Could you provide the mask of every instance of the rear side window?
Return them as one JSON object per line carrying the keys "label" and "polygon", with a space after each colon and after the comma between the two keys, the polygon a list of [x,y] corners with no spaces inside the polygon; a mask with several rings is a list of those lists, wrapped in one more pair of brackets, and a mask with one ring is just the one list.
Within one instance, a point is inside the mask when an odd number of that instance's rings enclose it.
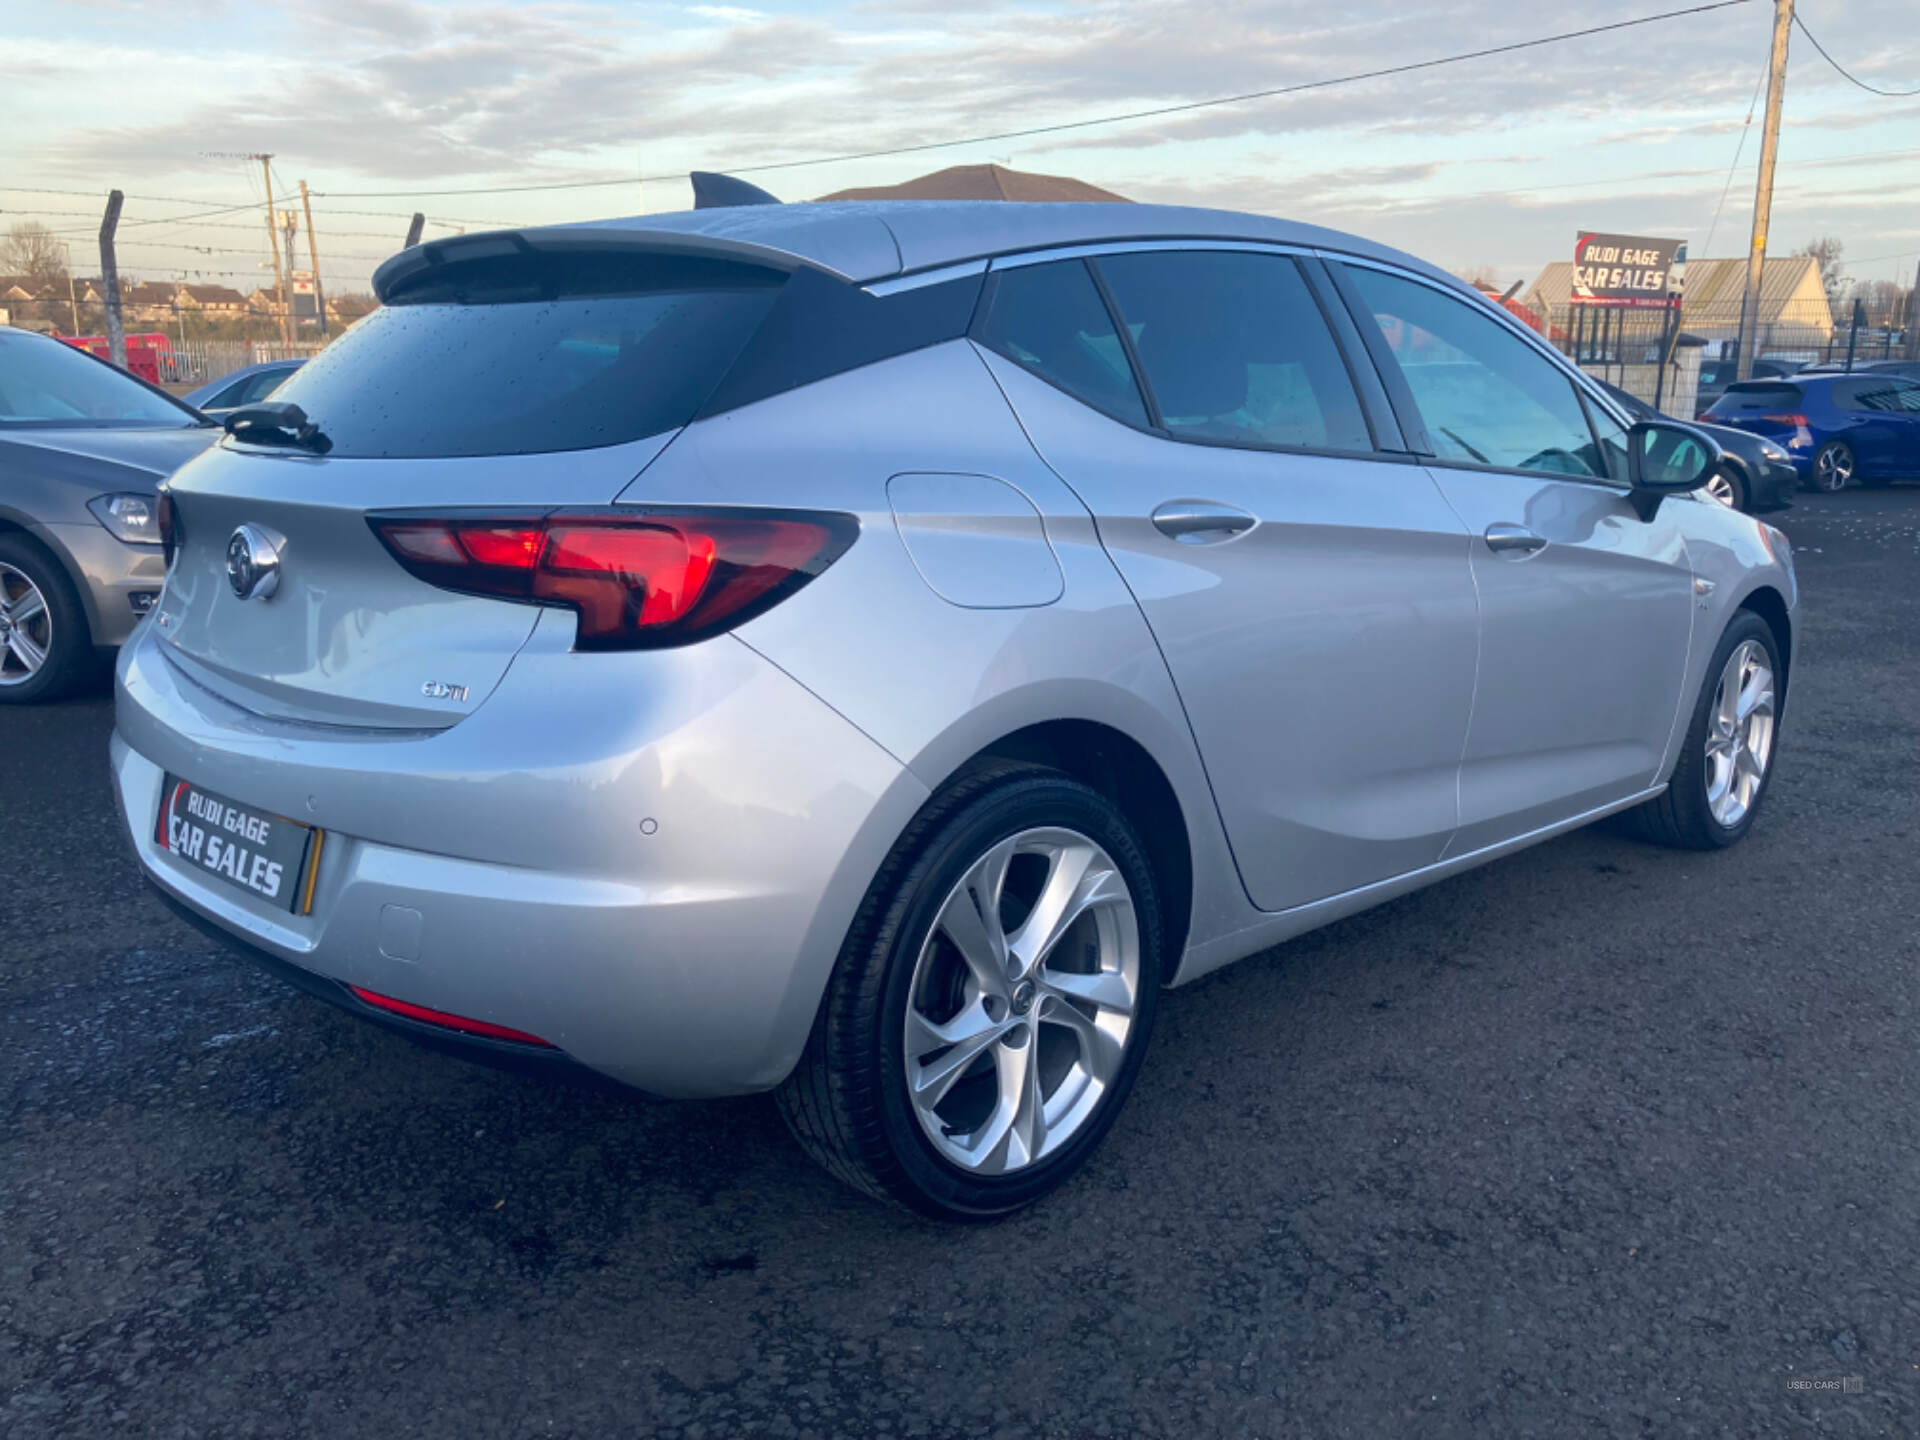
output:
{"label": "rear side window", "polygon": [[1148,417],[1123,346],[1084,262],[1077,259],[1011,268],[993,273],[981,317],[972,332],[975,339],[1056,387],[1117,420],[1140,427],[1148,426]]}
{"label": "rear side window", "polygon": [[283,384],[293,372],[276,369],[259,373],[245,382],[238,400],[230,403],[244,403],[249,404],[265,399]]}
{"label": "rear side window", "polygon": [[274,398],[299,405],[332,442],[331,454],[346,457],[441,457],[566,451],[624,443],[686,424],[719,383],[765,318],[786,277],[776,270],[701,257],[592,255],[559,258],[539,255],[444,265],[427,273],[290,376]]}
{"label": "rear side window", "polygon": [[1410,391],[1437,459],[1548,474],[1607,479],[1610,472],[1569,377],[1499,321],[1424,284],[1360,267],[1349,267],[1352,282],[1375,319]]}
{"label": "rear side window", "polygon": [[1795,385],[1742,382],[1730,387],[1712,407],[1712,412],[1724,414],[1745,413],[1788,412],[1800,408],[1802,398],[1800,388]]}
{"label": "rear side window", "polygon": [[1366,452],[1373,444],[1354,386],[1332,335],[1294,260],[1286,257],[1234,251],[1149,251],[1104,257],[1096,263],[1129,332],[1164,429],[1174,438],[1249,446]]}
{"label": "rear side window", "polygon": [[1899,380],[1889,377],[1877,377],[1841,383],[1834,387],[1833,397],[1836,405],[1842,409],[1900,413],[1915,408],[1904,393],[1909,387]]}

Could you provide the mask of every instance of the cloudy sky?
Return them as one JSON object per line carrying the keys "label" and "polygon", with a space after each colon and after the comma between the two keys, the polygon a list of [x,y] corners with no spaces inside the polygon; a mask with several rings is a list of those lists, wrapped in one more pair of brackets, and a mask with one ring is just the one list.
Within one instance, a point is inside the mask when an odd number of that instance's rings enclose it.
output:
{"label": "cloudy sky", "polygon": [[[140,278],[201,277],[250,289],[268,274],[260,210],[169,220],[262,200],[260,168],[232,155],[272,151],[276,192],[309,182],[328,289],[357,289],[420,208],[429,233],[685,208],[685,171],[795,162],[1018,130],[1338,77],[1678,8],[1690,0],[1584,0],[1580,5],[1454,0],[1111,0],[1082,4],[1005,0],[764,0],[756,6],[546,0],[203,0],[192,15],[144,0],[0,0],[0,224],[31,216],[71,235],[77,270],[92,271],[100,195],[115,185],[128,192],[120,265]],[[1215,205],[1310,219],[1513,280],[1569,254],[1579,228],[1686,237],[1695,256],[1741,253],[1749,221],[1760,116],[1746,124],[1766,62],[1772,5],[1752,1],[1716,12],[1415,73],[1158,118],[881,158],[803,165],[753,177],[790,200],[984,160],[1082,177],[1137,199]],[[1920,257],[1920,98],[1883,98],[1851,85],[1794,34],[1772,237],[1776,253],[1826,233],[1842,239],[1853,275],[1910,278]],[[1883,90],[1920,88],[1920,43],[1911,0],[1802,0],[1801,15],[1839,63]],[[493,188],[610,180],[600,187],[479,193]]]}

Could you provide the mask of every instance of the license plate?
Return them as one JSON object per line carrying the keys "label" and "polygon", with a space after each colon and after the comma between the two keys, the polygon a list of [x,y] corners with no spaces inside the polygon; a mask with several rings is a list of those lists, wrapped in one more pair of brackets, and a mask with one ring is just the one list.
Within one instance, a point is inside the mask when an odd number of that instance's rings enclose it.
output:
{"label": "license plate", "polygon": [[311,907],[311,869],[316,865],[323,831],[240,804],[168,774],[154,831],[156,843],[196,869],[284,909],[303,912]]}

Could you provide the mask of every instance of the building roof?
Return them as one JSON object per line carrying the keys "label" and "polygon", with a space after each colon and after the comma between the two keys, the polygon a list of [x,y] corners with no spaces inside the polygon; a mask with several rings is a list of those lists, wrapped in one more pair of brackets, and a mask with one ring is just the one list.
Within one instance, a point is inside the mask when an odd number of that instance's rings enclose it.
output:
{"label": "building roof", "polygon": [[232,288],[219,285],[190,284],[179,286],[180,293],[196,304],[204,306],[218,305],[229,306],[244,306],[247,298]]}
{"label": "building roof", "polygon": [[995,164],[976,164],[951,167],[892,186],[851,188],[821,198],[826,202],[861,200],[975,200],[1025,202],[1125,202],[1127,198],[1074,178],[1017,171]]}
{"label": "building roof", "polygon": [[1467,288],[1438,268],[1375,242],[1317,226],[1240,212],[1130,203],[1009,203],[994,201],[848,201],[728,207],[450,237],[405,249],[381,264],[373,279],[376,292],[385,297],[403,277],[465,254],[490,255],[524,243],[538,250],[610,243],[642,250],[692,251],[788,269],[810,264],[860,284],[1020,251],[1084,244],[1169,239],[1255,241],[1321,248],[1403,264],[1454,288]]}

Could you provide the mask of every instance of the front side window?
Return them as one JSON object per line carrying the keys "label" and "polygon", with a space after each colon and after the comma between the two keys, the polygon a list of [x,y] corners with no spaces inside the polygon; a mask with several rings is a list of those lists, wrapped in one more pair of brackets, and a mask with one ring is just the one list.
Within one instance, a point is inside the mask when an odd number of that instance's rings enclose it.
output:
{"label": "front side window", "polygon": [[1294,260],[1283,256],[1231,251],[1149,251],[1103,257],[1095,262],[1128,329],[1165,430],[1174,438],[1243,446],[1367,452],[1373,447],[1360,402],[1331,332]]}
{"label": "front side window", "polygon": [[1571,380],[1503,324],[1424,284],[1355,266],[1348,271],[1405,378],[1436,457],[1451,462],[1583,478],[1609,478],[1609,466],[1599,450]]}
{"label": "front side window", "polygon": [[974,339],[1072,396],[1114,418],[1144,428],[1149,420],[1121,341],[1083,260],[1076,259],[1023,266],[994,273],[980,322],[973,328]]}

